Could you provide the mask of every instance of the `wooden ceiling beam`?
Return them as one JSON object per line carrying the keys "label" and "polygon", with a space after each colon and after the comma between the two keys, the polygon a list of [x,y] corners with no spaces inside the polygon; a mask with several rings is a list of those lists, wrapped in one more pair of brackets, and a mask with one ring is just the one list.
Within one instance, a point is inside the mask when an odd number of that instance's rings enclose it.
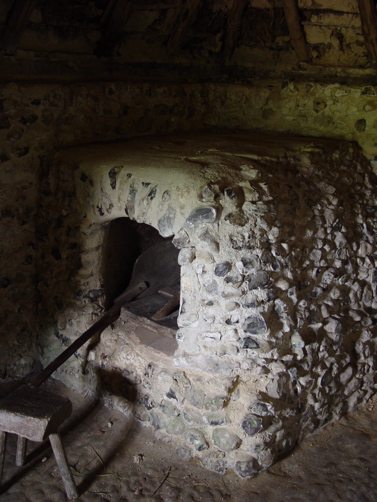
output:
{"label": "wooden ceiling beam", "polygon": [[305,35],[301,22],[298,7],[298,0],[283,0],[283,4],[285,16],[291,40],[293,46],[298,57],[300,61],[305,62],[310,61],[311,57],[310,53],[309,48],[306,42]]}
{"label": "wooden ceiling beam", "polygon": [[115,47],[122,35],[127,22],[129,20],[132,10],[132,3],[128,0],[109,0],[108,5],[104,12],[102,19],[102,36],[97,45],[96,54],[100,56],[109,57],[113,54]]}
{"label": "wooden ceiling beam", "polygon": [[181,10],[178,16],[174,29],[169,38],[167,46],[167,50],[169,54],[173,54],[177,53],[182,46],[184,42],[187,37],[188,32],[192,25],[195,21],[197,17],[200,5],[202,4],[201,0],[186,0],[181,7]]}
{"label": "wooden ceiling beam", "polygon": [[372,67],[376,67],[377,63],[377,18],[375,2],[372,0],[358,0],[361,22],[364,39],[365,44],[367,49],[369,60]]}
{"label": "wooden ceiling beam", "polygon": [[7,22],[2,35],[0,43],[1,46],[4,50],[5,54],[9,55],[13,55],[16,51],[23,33],[30,19],[30,17],[35,6],[35,0],[15,0],[10,11]]}
{"label": "wooden ceiling beam", "polygon": [[238,39],[240,35],[243,17],[248,0],[233,0],[232,6],[229,10],[226,23],[224,40],[222,49],[223,59],[225,62],[229,62],[234,53],[237,45]]}
{"label": "wooden ceiling beam", "polygon": [[109,19],[111,15],[117,0],[108,0],[107,4],[102,15],[100,22],[101,26],[104,27]]}

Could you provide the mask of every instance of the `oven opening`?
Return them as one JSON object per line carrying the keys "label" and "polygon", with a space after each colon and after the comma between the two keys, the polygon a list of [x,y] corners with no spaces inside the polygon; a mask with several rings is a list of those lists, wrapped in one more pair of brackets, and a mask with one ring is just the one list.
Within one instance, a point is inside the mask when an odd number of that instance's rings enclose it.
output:
{"label": "oven opening", "polygon": [[176,330],[178,329],[177,322],[180,300],[180,268],[178,264],[178,250],[172,243],[172,238],[163,238],[154,227],[131,220],[125,217],[114,220],[109,224],[105,238],[105,246],[103,260],[103,280],[107,309],[125,291],[143,284],[144,290],[134,299],[124,304],[123,309],[141,318],[147,319],[160,326]]}

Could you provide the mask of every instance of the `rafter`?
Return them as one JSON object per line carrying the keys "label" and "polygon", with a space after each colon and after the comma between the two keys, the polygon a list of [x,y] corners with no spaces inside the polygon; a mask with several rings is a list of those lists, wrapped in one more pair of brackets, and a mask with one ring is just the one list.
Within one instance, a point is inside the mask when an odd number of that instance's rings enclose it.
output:
{"label": "rafter", "polygon": [[235,50],[238,40],[240,34],[243,16],[248,0],[234,0],[228,14],[225,31],[225,35],[224,39],[222,53],[223,51],[223,58],[227,63],[231,58]]}
{"label": "rafter", "polygon": [[310,60],[311,58],[308,46],[306,42],[305,35],[304,31],[302,27],[298,8],[298,4],[297,0],[283,0],[283,4],[285,16],[291,40],[293,46],[298,57],[300,61],[306,62]]}
{"label": "rafter", "polygon": [[195,21],[197,17],[200,5],[202,4],[201,0],[185,0],[182,7],[180,12],[174,29],[170,36],[167,46],[168,53],[173,54],[177,52],[182,46],[189,30],[192,25]]}
{"label": "rafter", "polygon": [[30,17],[35,5],[35,0],[15,0],[8,17],[7,23],[3,32],[0,43],[6,55],[12,55],[16,52],[19,42],[26,27],[30,19]]}
{"label": "rafter", "polygon": [[100,56],[110,57],[111,56],[117,43],[120,39],[124,30],[126,24],[131,14],[132,6],[130,0],[109,0],[107,8],[106,8],[102,18],[102,25],[103,27],[102,36],[97,45],[96,53]]}
{"label": "rafter", "polygon": [[371,66],[376,67],[377,63],[377,18],[375,2],[372,0],[358,0],[360,14],[363,34],[365,43],[367,50]]}

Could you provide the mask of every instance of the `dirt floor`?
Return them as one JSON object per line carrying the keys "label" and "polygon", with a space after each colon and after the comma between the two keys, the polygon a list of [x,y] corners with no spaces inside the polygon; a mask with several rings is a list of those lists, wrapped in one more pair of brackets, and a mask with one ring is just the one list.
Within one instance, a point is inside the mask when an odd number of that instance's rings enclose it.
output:
{"label": "dirt floor", "polygon": [[[72,470],[83,502],[101,501],[156,502],[322,502],[377,502],[377,398],[372,399],[364,408],[352,413],[304,441],[292,454],[252,480],[242,480],[232,473],[221,476],[203,469],[196,460],[185,461],[178,457],[172,447],[156,439],[149,428],[143,428],[125,416],[92,402],[87,398],[68,393],[75,406],[75,413],[63,432],[63,441]],[[10,436],[7,447],[3,484],[0,493],[0,502],[64,502],[66,498],[52,453],[47,445],[30,444],[26,467],[14,467],[15,436]],[[67,392],[60,384],[59,391]]]}

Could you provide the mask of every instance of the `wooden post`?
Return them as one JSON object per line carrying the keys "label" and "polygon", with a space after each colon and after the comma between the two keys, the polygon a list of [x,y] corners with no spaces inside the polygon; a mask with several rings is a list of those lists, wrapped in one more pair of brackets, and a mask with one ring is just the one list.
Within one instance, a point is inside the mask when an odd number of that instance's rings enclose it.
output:
{"label": "wooden post", "polygon": [[371,66],[376,67],[377,61],[377,17],[375,3],[373,0],[358,0],[361,21],[364,40],[367,50],[369,59]]}
{"label": "wooden post", "polygon": [[74,482],[72,474],[69,467],[67,459],[66,454],[62,445],[60,437],[58,433],[54,433],[49,436],[50,442],[55,458],[57,464],[61,475],[68,499],[71,500],[78,498],[78,494],[77,489]]}
{"label": "wooden post", "polygon": [[181,8],[181,11],[178,16],[175,27],[170,37],[167,45],[167,49],[169,54],[173,54],[177,52],[181,47],[186,37],[187,33],[194,22],[196,20],[200,5],[202,4],[201,0],[186,0]]}
{"label": "wooden post", "polygon": [[300,16],[299,14],[297,0],[283,0],[283,5],[287,24],[291,40],[296,53],[300,61],[309,61],[311,58],[309,50],[305,38],[305,34],[301,24]]}
{"label": "wooden post", "polygon": [[225,31],[225,34],[223,46],[223,58],[225,62],[229,62],[235,50],[240,32],[243,16],[248,0],[234,0],[228,14]]}
{"label": "wooden post", "polygon": [[17,441],[16,460],[15,465],[18,466],[22,466],[24,465],[27,447],[27,438],[20,436],[18,436]]}
{"label": "wooden post", "polygon": [[114,51],[114,47],[121,37],[125,26],[131,14],[132,8],[132,3],[128,0],[110,0],[102,18],[103,29],[102,38],[98,41],[96,52],[99,56],[110,57]]}
{"label": "wooden post", "polygon": [[35,0],[16,0],[10,12],[6,26],[3,33],[2,39],[0,43],[7,55],[14,55],[22,35],[29,21],[30,17],[35,5]]}
{"label": "wooden post", "polygon": [[5,431],[0,431],[0,484],[1,486],[3,471],[4,464],[5,452],[6,444],[7,434]]}

